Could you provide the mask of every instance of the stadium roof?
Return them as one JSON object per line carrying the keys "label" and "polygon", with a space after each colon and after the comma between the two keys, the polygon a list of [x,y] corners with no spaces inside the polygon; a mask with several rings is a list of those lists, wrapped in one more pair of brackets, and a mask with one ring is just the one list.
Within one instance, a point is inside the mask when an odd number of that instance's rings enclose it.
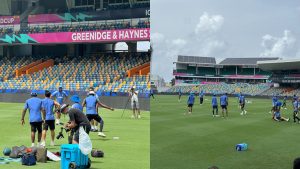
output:
{"label": "stadium roof", "polygon": [[268,57],[270,58],[264,58],[258,57],[256,58],[227,58],[219,63],[219,65],[235,65],[233,66],[240,65],[257,65],[258,60],[259,61],[274,60],[278,60],[278,58],[273,57],[275,58]]}
{"label": "stadium roof", "polygon": [[209,57],[193,56],[188,56],[178,55],[177,63],[186,63],[201,64],[216,64],[216,61],[214,57]]}
{"label": "stadium roof", "polygon": [[263,70],[270,70],[268,71],[277,70],[299,70],[300,68],[300,59],[291,59],[289,60],[276,60],[270,61],[272,60],[266,61],[259,61],[258,63],[258,67]]}

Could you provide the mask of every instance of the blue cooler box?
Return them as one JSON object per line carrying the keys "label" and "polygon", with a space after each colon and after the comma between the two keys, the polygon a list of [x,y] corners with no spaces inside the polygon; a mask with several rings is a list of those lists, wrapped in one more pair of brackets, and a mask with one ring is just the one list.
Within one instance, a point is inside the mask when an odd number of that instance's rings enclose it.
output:
{"label": "blue cooler box", "polygon": [[61,169],[77,169],[90,168],[91,163],[87,155],[82,154],[79,148],[79,145],[77,144],[64,144],[62,145],[61,146]]}

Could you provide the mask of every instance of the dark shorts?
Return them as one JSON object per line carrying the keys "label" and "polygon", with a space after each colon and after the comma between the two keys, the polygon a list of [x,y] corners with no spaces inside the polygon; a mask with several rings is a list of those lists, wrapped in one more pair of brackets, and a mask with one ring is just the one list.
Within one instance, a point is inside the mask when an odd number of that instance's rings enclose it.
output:
{"label": "dark shorts", "polygon": [[218,109],[218,106],[213,106],[213,109]]}
{"label": "dark shorts", "polygon": [[242,110],[243,108],[244,110],[245,104],[245,103],[241,103],[240,105]]}
{"label": "dark shorts", "polygon": [[100,123],[102,122],[100,121],[103,121],[101,117],[97,114],[88,114],[86,115],[89,121],[94,120]]}
{"label": "dark shorts", "polygon": [[277,116],[279,117],[273,117],[278,120],[282,120],[281,117],[282,116]]}
{"label": "dark shorts", "polygon": [[50,129],[51,130],[55,130],[55,120],[46,120],[43,126],[43,130],[48,130],[48,126]]}
{"label": "dark shorts", "polygon": [[193,104],[188,104],[188,107],[193,107]]}
{"label": "dark shorts", "polygon": [[227,105],[221,105],[221,106],[222,109],[226,109],[227,111]]}
{"label": "dark shorts", "polygon": [[38,133],[41,133],[42,131],[42,122],[30,122],[31,127],[31,131],[34,132],[38,131]]}
{"label": "dark shorts", "polygon": [[[74,140],[79,143],[79,128],[76,128],[74,131],[73,140]],[[85,130],[88,135],[91,129],[91,126],[89,125],[84,125],[83,127]]]}

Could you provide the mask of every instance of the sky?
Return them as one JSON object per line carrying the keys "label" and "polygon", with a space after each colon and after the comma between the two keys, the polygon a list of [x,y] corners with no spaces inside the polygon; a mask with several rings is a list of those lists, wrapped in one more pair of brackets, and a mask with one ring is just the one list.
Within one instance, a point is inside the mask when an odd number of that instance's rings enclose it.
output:
{"label": "sky", "polygon": [[167,81],[171,81],[173,69],[178,55],[215,57],[218,63],[224,58],[235,57],[279,57],[285,59],[291,59],[300,58],[300,0],[201,0],[151,0],[151,42],[153,49],[151,61],[151,73],[162,77]]}

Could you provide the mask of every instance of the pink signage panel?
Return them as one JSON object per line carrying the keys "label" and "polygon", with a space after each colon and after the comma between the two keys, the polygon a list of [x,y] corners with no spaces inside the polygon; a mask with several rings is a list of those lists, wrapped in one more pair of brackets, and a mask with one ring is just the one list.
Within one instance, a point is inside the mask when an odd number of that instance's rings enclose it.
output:
{"label": "pink signage panel", "polygon": [[20,24],[20,17],[18,16],[0,16],[0,25],[13,25]]}

